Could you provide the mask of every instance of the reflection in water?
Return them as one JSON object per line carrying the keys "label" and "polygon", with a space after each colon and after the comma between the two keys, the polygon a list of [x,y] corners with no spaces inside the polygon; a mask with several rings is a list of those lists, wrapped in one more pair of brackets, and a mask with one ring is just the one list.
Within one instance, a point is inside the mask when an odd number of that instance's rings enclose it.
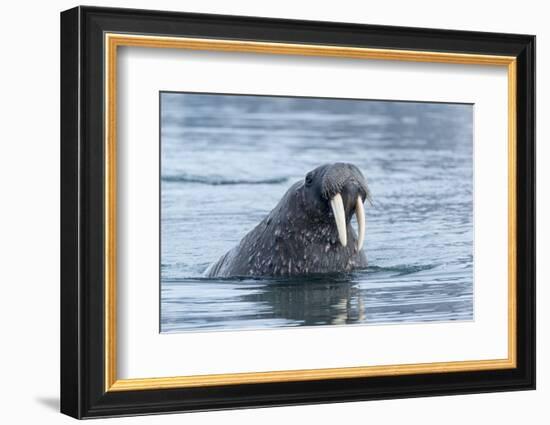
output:
{"label": "reflection in water", "polygon": [[[460,320],[473,320],[473,234],[472,105],[205,95],[163,93],[161,102],[161,332],[233,329],[257,329],[298,326],[368,324]],[[208,265],[230,249],[272,209],[291,184],[323,162],[352,162],[363,171],[373,195],[374,206],[366,206],[367,228],[365,249],[370,266],[365,270],[344,275],[315,276],[302,279],[206,279],[201,276]]]}
{"label": "reflection in water", "polygon": [[[291,326],[338,325],[372,323],[413,322],[432,320],[466,320],[471,318],[472,296],[470,289],[460,284],[450,284],[447,278],[441,280],[434,276],[434,281],[430,283],[414,280],[403,285],[396,284],[397,278],[418,272],[418,268],[381,270],[375,267],[364,271],[345,274],[310,276],[306,278],[248,279],[221,279],[214,281],[203,279],[187,279],[183,281],[168,281],[163,287],[163,332],[170,332],[197,329],[217,329],[222,322],[225,328],[234,329]],[[368,282],[369,274],[376,275],[376,283],[371,285],[359,282]],[[386,276],[385,284],[378,286],[382,275]]]}
{"label": "reflection in water", "polygon": [[365,318],[364,306],[357,286],[352,280],[343,276],[329,276],[325,277],[296,280],[292,279],[273,281],[263,287],[261,292],[244,295],[242,300],[258,303],[268,306],[274,317],[280,317],[305,326],[324,324],[337,325],[362,322]]}
{"label": "reflection in water", "polygon": [[[166,331],[190,328],[204,328],[215,327],[220,321],[233,323],[237,327],[254,327],[268,319],[273,320],[280,324],[303,325],[307,326],[332,324],[337,325],[363,322],[365,318],[365,310],[358,286],[349,276],[330,275],[297,279],[288,278],[282,279],[243,280],[237,291],[243,291],[238,297],[234,297],[235,284],[220,282],[211,288],[219,298],[219,307],[214,314],[207,307],[213,300],[208,301],[205,309],[197,308],[193,314],[189,311],[171,315],[174,320],[166,323],[162,326]],[[195,285],[199,286],[210,285],[203,281],[197,280]],[[167,309],[177,308],[178,301],[174,300],[174,306],[167,305]],[[225,292],[230,296],[230,300],[224,299]],[[189,288],[186,283],[185,291]]]}

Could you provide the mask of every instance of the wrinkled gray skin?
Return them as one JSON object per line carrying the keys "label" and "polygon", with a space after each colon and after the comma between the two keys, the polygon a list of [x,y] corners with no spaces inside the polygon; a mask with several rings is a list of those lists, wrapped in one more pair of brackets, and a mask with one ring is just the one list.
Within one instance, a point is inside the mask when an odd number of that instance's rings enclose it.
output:
{"label": "wrinkled gray skin", "polygon": [[[363,250],[357,251],[357,236],[350,223],[351,219],[355,212],[356,200],[359,194],[363,200],[370,199],[367,184],[360,170],[352,164],[336,163],[321,165],[308,173],[303,180],[293,184],[273,210],[233,248],[207,269],[205,273],[206,277],[265,276],[291,276],[317,273],[346,272],[367,266],[367,260]],[[330,204],[330,199],[337,193],[341,193],[346,217],[347,241],[346,247],[342,246],[339,240],[336,224]]]}

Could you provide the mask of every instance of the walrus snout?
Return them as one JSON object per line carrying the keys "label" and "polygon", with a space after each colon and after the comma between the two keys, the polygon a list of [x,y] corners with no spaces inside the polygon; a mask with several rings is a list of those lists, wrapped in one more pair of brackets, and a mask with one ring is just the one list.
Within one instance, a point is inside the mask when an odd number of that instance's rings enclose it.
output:
{"label": "walrus snout", "polygon": [[332,164],[326,164],[318,168],[321,179],[321,190],[322,196],[329,201],[337,193],[342,193],[344,190],[348,192],[355,191],[362,196],[363,200],[369,196],[369,191],[364,177],[360,170],[355,165],[347,163],[336,163]]}

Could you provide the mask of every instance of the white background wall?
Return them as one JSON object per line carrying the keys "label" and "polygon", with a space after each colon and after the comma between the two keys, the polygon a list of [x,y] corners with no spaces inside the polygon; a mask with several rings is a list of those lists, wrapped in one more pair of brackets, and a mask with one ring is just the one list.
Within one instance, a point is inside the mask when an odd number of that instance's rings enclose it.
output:
{"label": "white background wall", "polygon": [[[58,0],[46,2],[13,1],[4,3],[0,17],[1,44],[0,51],[0,185],[1,189],[0,226],[0,286],[3,290],[0,297],[0,415],[2,423],[69,423],[70,419],[58,414],[59,368],[59,41],[59,12],[78,3]],[[343,421],[378,423],[466,424],[483,422],[510,424],[526,421],[535,424],[549,423],[550,415],[547,404],[550,399],[550,344],[548,296],[550,241],[550,199],[547,183],[550,179],[550,167],[544,165],[550,158],[548,117],[550,113],[548,97],[550,72],[550,28],[544,1],[420,1],[365,1],[341,0],[334,2],[283,0],[265,2],[250,0],[212,0],[98,1],[94,5],[146,8],[260,16],[488,31],[537,34],[538,114],[538,260],[538,391],[307,406],[116,419],[109,423],[159,423],[218,424],[295,423],[306,422],[331,424]]]}

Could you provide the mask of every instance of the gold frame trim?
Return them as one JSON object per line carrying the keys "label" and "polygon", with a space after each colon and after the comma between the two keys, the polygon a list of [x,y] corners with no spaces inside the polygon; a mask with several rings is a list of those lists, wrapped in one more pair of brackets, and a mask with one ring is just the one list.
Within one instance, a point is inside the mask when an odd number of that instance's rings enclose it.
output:
{"label": "gold frame trim", "polygon": [[[349,47],[209,39],[153,36],[105,33],[105,188],[105,376],[105,391],[124,391],[262,383],[399,375],[504,369],[515,368],[517,364],[516,342],[517,312],[516,285],[517,245],[516,190],[516,92],[517,78],[515,57],[472,54]],[[222,374],[130,379],[117,379],[116,364],[116,263],[116,204],[116,146],[117,50],[119,46],[200,50],[348,58],[361,59],[505,66],[508,73],[508,358],[501,359],[372,366]]]}

